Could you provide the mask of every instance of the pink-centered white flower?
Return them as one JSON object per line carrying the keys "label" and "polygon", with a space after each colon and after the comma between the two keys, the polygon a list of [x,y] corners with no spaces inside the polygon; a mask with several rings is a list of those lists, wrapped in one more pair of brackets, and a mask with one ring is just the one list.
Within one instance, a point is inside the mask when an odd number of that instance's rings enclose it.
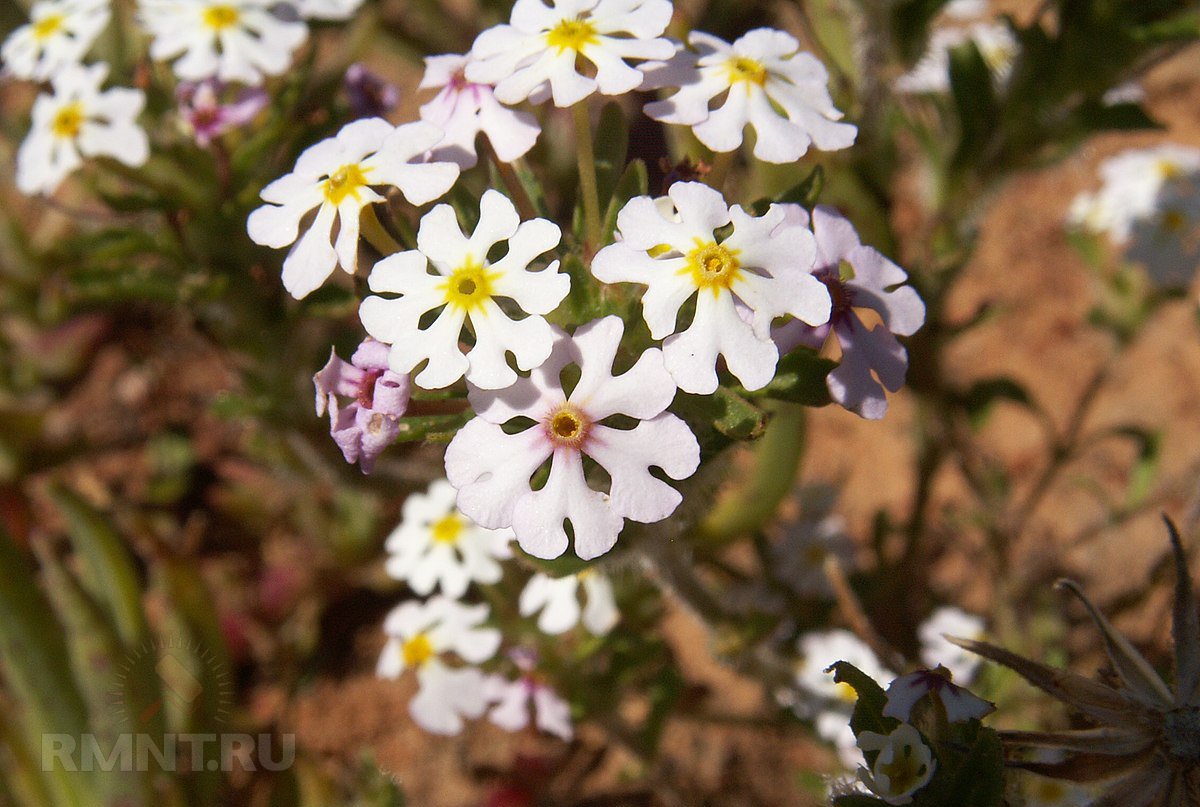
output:
{"label": "pink-centered white flower", "polygon": [[[561,234],[557,225],[543,218],[522,222],[512,202],[497,190],[488,190],[481,199],[479,223],[470,237],[463,234],[452,206],[440,204],[421,219],[416,250],[394,254],[377,263],[368,280],[372,292],[401,295],[393,298],[370,296],[360,306],[360,319],[369,334],[391,345],[390,366],[398,372],[408,372],[425,362],[414,381],[426,389],[444,388],[464,377],[477,388],[498,389],[511,385],[519,378],[506,359],[511,351],[520,370],[532,370],[549,357],[555,335],[544,316],[554,310],[569,292],[570,280],[555,260],[539,271],[529,271],[530,263],[559,244]],[[511,300],[527,317],[514,320],[500,307],[499,299]],[[468,323],[475,339],[473,347],[464,354],[459,341]],[[505,255],[492,263],[487,256],[499,244],[506,244]],[[440,311],[432,323],[422,329],[422,317],[434,310]]]}
{"label": "pink-centered white flower", "polygon": [[812,144],[823,152],[849,148],[856,139],[857,127],[839,121],[843,116],[829,96],[827,69],[811,54],[801,51],[797,40],[783,31],[761,28],[749,32],[731,44],[704,32],[693,32],[688,39],[691,50],[682,47],[671,60],[646,68],[647,79],[642,89],[679,88],[670,98],[646,105],[645,111],[651,118],[667,123],[690,126],[700,141],[715,152],[732,152],[742,145],[745,128],[750,127],[756,132],[755,157],[771,163],[791,163],[801,158]]}
{"label": "pink-centered white flower", "polygon": [[[627,372],[614,376],[612,371],[623,333],[623,323],[614,315],[579,327],[572,338],[559,331],[547,362],[506,390],[488,391],[469,386],[469,399],[477,416],[456,434],[446,452],[446,475],[459,491],[458,508],[478,523],[490,528],[512,527],[523,550],[539,558],[558,558],[569,544],[565,523],[570,522],[576,555],[586,560],[602,555],[613,547],[626,519],[648,524],[667,518],[683,500],[678,491],[649,472],[655,466],[674,481],[689,478],[699,465],[699,445],[685,422],[666,411],[677,391],[657,349],[647,349]],[[607,492],[592,488],[586,477],[585,456],[601,466],[611,480]],[[561,373],[569,365],[578,365],[580,376],[573,389],[564,388]],[[529,480],[549,459],[550,467],[545,485],[534,491]],[[609,420],[616,414],[638,421],[633,428],[619,428]],[[503,426],[520,429],[520,418],[533,425],[510,433]]]}
{"label": "pink-centered white flower", "polygon": [[[771,324],[778,317],[789,315],[813,326],[827,322],[832,308],[827,287],[811,274],[817,250],[812,234],[804,226],[787,226],[783,207],[774,205],[762,217],[754,217],[739,206],[729,207],[719,192],[697,182],[673,184],[668,193],[678,215],[666,216],[649,196],[632,199],[617,216],[620,241],[601,250],[593,260],[592,273],[606,283],[631,282],[648,286],[642,300],[643,315],[653,338],[663,340],[664,363],[681,390],[707,395],[717,389],[717,359],[723,355],[727,367],[746,389],[761,389],[773,379],[780,352],[771,338]],[[695,316],[681,333],[676,328],[680,307],[695,295]],[[732,232],[722,241],[715,232],[733,224]]]}
{"label": "pink-centered white flower", "polygon": [[151,36],[150,55],[154,60],[172,61],[175,74],[181,79],[195,81],[212,78],[251,85],[261,84],[265,76],[281,75],[291,64],[294,51],[308,38],[308,28],[304,22],[287,20],[274,13],[275,0],[139,0],[139,19]]}
{"label": "pink-centered white flower", "polygon": [[906,722],[910,721],[914,707],[925,698],[931,698],[940,703],[947,720],[952,723],[981,719],[995,710],[995,706],[952,682],[950,672],[942,666],[932,670],[918,670],[893,680],[887,689],[887,699],[882,715]]}
{"label": "pink-centered white flower", "polygon": [[479,134],[484,134],[499,160],[510,163],[523,156],[535,145],[541,130],[536,118],[528,112],[513,110],[496,101],[492,85],[471,82],[464,76],[469,57],[463,55],[448,54],[425,57],[426,71],[418,89],[439,89],[438,95],[420,107],[420,118],[443,128],[446,137],[433,152],[433,158],[455,162],[464,170],[473,167],[478,161],[475,142]]}
{"label": "pink-centered white flower", "polygon": [[0,60],[7,71],[18,78],[38,80],[52,79],[60,70],[79,65],[109,21],[111,14],[109,0],[40,0],[30,7],[30,21],[12,31],[0,48]]}
{"label": "pink-centered white flower", "polygon": [[17,151],[16,184],[21,193],[51,195],[66,176],[78,169],[86,158],[109,157],[130,166],[141,166],[149,157],[149,145],[146,133],[136,122],[145,104],[145,96],[139,89],[115,88],[100,91],[109,69],[103,63],[89,66],[71,66],[58,71],[52,82],[52,94],[40,94],[33,105],[31,130]]}
{"label": "pink-centered white flower", "polygon": [[502,576],[501,560],[513,557],[509,546],[512,536],[511,530],[488,530],[478,526],[460,512],[455,505],[456,491],[447,481],[440,480],[433,483],[425,494],[410,494],[404,502],[401,522],[388,538],[384,547],[390,555],[385,566],[389,575],[408,584],[418,595],[426,596],[439,586],[443,595],[453,599],[461,598],[472,582],[491,584],[498,582]]}
{"label": "pink-centered white flower", "polygon": [[[361,213],[366,206],[385,200],[376,187],[396,186],[413,205],[422,205],[444,195],[458,178],[459,168],[451,163],[424,163],[423,156],[443,137],[434,125],[418,121],[396,127],[379,118],[354,121],[341,129],[336,136],[318,142],[301,153],[292,172],[268,184],[260,194],[266,204],[251,213],[246,224],[252,241],[275,249],[295,244],[283,265],[283,285],[294,298],[301,299],[321,285],[339,264],[350,275],[356,272]],[[318,212],[306,231],[300,235],[300,223],[314,208]],[[336,241],[332,235],[335,223],[339,226]]]}
{"label": "pink-centered white flower", "polygon": [[876,754],[873,764],[869,768],[859,768],[859,779],[873,793],[890,805],[902,805],[912,803],[914,794],[929,783],[937,766],[932,752],[917,729],[905,722],[887,735],[866,731],[859,734],[858,743],[862,751]]}
{"label": "pink-centered white flower", "polygon": [[485,676],[476,667],[453,665],[446,663],[455,656],[470,665],[480,664],[494,656],[499,647],[501,635],[497,629],[481,627],[490,612],[486,605],[468,606],[443,597],[435,597],[425,602],[408,601],[395,608],[385,619],[384,631],[388,638],[377,664],[376,673],[379,677],[394,680],[410,669],[416,672],[419,688],[409,706],[412,717],[423,729],[437,734],[450,735],[460,733],[465,720],[483,716],[488,704],[484,689]]}
{"label": "pink-centered white flower", "polygon": [[[509,24],[496,26],[481,33],[474,43],[466,73],[468,81],[495,86],[495,95],[502,103],[515,104],[530,98],[536,102],[545,99],[548,90],[556,107],[571,106],[596,92],[606,95],[621,95],[637,89],[644,79],[643,72],[627,63],[631,60],[661,60],[671,58],[675,46],[662,37],[674,11],[670,0],[549,0],[549,6],[540,0],[515,0]],[[595,71],[579,71],[580,61],[589,62]]]}
{"label": "pink-centered white flower", "polygon": [[[621,618],[616,604],[611,581],[599,571],[589,570],[556,578],[540,573],[533,574],[523,589],[518,602],[519,612],[526,617],[538,614],[537,626],[544,634],[559,635],[571,629],[581,622],[588,631],[595,635],[606,635]],[[580,599],[581,588],[584,603],[581,608]]]}
{"label": "pink-centered white flower", "polygon": [[510,732],[521,731],[529,725],[532,710],[534,726],[567,742],[573,738],[573,730],[569,704],[536,674],[537,653],[517,649],[509,653],[519,671],[518,677],[511,681],[499,675],[489,675],[485,682],[485,696],[492,705],[488,714],[489,721]]}

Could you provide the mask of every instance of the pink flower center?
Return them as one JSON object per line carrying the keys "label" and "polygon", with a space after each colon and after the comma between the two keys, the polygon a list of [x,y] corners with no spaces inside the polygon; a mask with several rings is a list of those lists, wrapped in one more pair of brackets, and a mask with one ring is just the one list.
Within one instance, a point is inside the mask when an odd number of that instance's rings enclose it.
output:
{"label": "pink flower center", "polygon": [[376,383],[385,371],[382,369],[363,370],[363,375],[359,383],[356,399],[361,408],[368,409],[373,409],[373,401]]}

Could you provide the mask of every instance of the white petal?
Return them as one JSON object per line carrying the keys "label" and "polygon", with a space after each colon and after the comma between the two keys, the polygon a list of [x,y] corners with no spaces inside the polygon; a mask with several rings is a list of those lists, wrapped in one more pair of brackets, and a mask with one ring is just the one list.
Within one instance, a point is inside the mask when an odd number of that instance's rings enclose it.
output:
{"label": "white petal", "polygon": [[479,525],[491,529],[498,529],[512,526],[514,506],[530,491],[529,479],[550,454],[551,449],[545,436],[536,427],[515,435],[508,435],[498,426],[477,417],[469,422],[455,436],[446,450],[445,461],[447,479],[459,490],[458,508]]}
{"label": "white petal", "polygon": [[561,449],[555,452],[549,477],[544,488],[522,496],[513,510],[513,528],[522,549],[536,557],[551,559],[561,555],[567,550],[568,540],[563,521],[569,521],[572,527],[576,554],[586,561],[611,550],[623,525],[623,519],[610,508],[604,495],[589,488],[584,477],[581,457],[577,451]]}

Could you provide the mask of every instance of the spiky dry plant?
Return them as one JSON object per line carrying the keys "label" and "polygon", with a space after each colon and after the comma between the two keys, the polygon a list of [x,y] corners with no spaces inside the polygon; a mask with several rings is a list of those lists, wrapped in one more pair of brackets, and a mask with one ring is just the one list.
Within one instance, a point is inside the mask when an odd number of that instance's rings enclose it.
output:
{"label": "spiky dry plant", "polygon": [[1097,681],[1069,671],[1052,668],[983,642],[952,638],[956,644],[1015,671],[1032,684],[1081,713],[1096,727],[1053,732],[1001,732],[1006,748],[1019,754],[1034,749],[1050,749],[1063,754],[1058,762],[1014,761],[1013,766],[1056,778],[1100,785],[1092,807],[1200,807],[1200,617],[1180,536],[1172,521],[1163,517],[1170,532],[1177,574],[1173,614],[1175,683],[1174,692],[1132,644],[1116,630],[1071,580],[1057,583],[1081,601],[1100,630],[1111,665]]}

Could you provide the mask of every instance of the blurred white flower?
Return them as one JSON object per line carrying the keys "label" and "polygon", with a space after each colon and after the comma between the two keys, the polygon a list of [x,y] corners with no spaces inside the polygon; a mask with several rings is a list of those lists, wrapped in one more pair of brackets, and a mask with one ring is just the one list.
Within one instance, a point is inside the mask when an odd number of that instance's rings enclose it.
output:
{"label": "blurred white flower", "polygon": [[442,128],[446,136],[433,152],[433,159],[453,161],[465,170],[474,166],[478,160],[475,143],[480,132],[485,135],[499,160],[510,163],[524,155],[535,145],[541,130],[536,118],[530,113],[507,108],[496,100],[492,85],[469,82],[464,75],[468,56],[448,54],[425,57],[426,71],[418,89],[439,89],[438,95],[420,107],[420,118]]}
{"label": "blurred white flower", "polygon": [[535,723],[538,729],[568,741],[573,737],[573,729],[570,713],[570,706],[553,689],[530,674],[526,672],[511,682],[499,675],[488,676],[484,683],[484,694],[487,701],[493,705],[488,713],[490,722],[510,732],[520,731],[529,725],[531,706]]}
{"label": "blurred white flower", "polygon": [[1068,216],[1069,225],[1107,236],[1118,246],[1127,245],[1137,221],[1153,218],[1161,209],[1162,191],[1170,183],[1200,172],[1200,149],[1167,143],[1155,147],[1125,150],[1100,164],[1101,187],[1097,192],[1080,194],[1072,203]]}
{"label": "blurred white flower", "polygon": [[911,803],[913,794],[928,784],[936,767],[931,750],[925,743],[919,732],[910,724],[902,724],[886,736],[866,730],[859,735],[858,745],[864,752],[873,751],[879,753],[870,769],[860,768],[859,779],[876,795],[891,805],[901,805]]}
{"label": "blurred white flower", "polygon": [[[829,96],[827,69],[811,54],[801,51],[797,40],[781,30],[759,28],[746,34],[731,44],[709,34],[693,31],[688,40],[692,50],[681,48],[670,61],[647,66],[643,89],[679,88],[677,92],[665,100],[648,104],[644,110],[650,117],[663,122],[690,126],[700,141],[715,152],[731,152],[740,148],[747,125],[756,133],[755,156],[770,163],[790,163],[802,158],[811,144],[826,152],[851,147],[858,131],[852,124],[838,122],[843,116]],[[719,106],[710,110],[713,100],[724,97]]]}
{"label": "blurred white flower", "polygon": [[846,531],[845,519],[833,511],[833,497],[809,494],[805,498],[800,517],[796,522],[785,525],[782,538],[771,545],[771,566],[768,574],[802,596],[823,599],[830,599],[834,594],[824,567],[827,559],[832,556],[837,558],[843,569],[852,569],[854,565],[854,546]]}
{"label": "blurred white flower", "polygon": [[[540,612],[537,623],[539,630],[550,635],[562,634],[581,622],[588,631],[595,635],[605,635],[615,626],[619,618],[611,581],[601,573],[593,570],[586,570],[577,574],[554,578],[541,573],[534,574],[527,583],[519,597],[519,610],[522,616],[528,617]],[[579,594],[581,586],[585,603],[581,609]]]}
{"label": "blurred white flower", "polygon": [[[812,275],[816,253],[814,237],[804,226],[784,226],[785,210],[775,204],[762,217],[754,217],[738,206],[728,206],[719,192],[698,182],[675,183],[668,191],[678,216],[665,216],[651,197],[633,198],[618,215],[619,240],[599,252],[593,260],[592,273],[605,283],[632,282],[648,286],[642,300],[643,315],[653,339],[663,339],[664,364],[682,391],[707,395],[717,389],[717,361],[722,355],[730,372],[749,390],[761,389],[773,379],[779,353],[769,330],[774,319],[788,314],[814,326],[828,322],[832,306],[826,285]],[[675,333],[679,308],[694,295],[697,304],[691,323],[681,333]],[[732,223],[732,233],[719,242],[716,231]]]}
{"label": "blurred white flower", "polygon": [[1153,214],[1134,221],[1126,256],[1143,267],[1155,285],[1162,288],[1187,288],[1200,265],[1200,173],[1192,173],[1166,182],[1160,191]]}
{"label": "blurred white flower", "polygon": [[[368,280],[372,292],[400,294],[394,298],[368,296],[359,307],[363,326],[374,338],[391,345],[390,365],[396,372],[409,372],[423,362],[428,362],[414,380],[427,390],[444,388],[464,377],[477,388],[498,389],[510,386],[519,378],[506,359],[511,351],[519,368],[528,371],[542,364],[550,354],[554,335],[544,316],[554,310],[569,292],[570,280],[555,260],[539,271],[529,271],[530,263],[559,244],[561,234],[557,225],[543,218],[522,222],[512,202],[502,193],[490,188],[481,198],[479,223],[470,237],[463,234],[452,206],[440,204],[421,219],[416,250],[393,254],[376,264]],[[515,321],[501,308],[496,299],[509,299],[527,316]],[[474,346],[464,355],[459,341],[468,322],[474,336]],[[489,263],[488,252],[501,243],[507,245],[504,257]],[[421,328],[422,317],[434,310],[440,311],[427,327]]]}
{"label": "blurred white flower", "polygon": [[[643,72],[627,64],[627,60],[668,59],[674,51],[674,45],[661,37],[674,12],[670,0],[549,0],[549,7],[540,0],[515,0],[509,24],[496,26],[481,33],[474,43],[466,73],[468,81],[495,86],[495,97],[508,105],[529,99],[539,102],[549,93],[557,107],[571,106],[594,93],[621,95],[637,89],[643,79]],[[590,62],[595,72],[578,70],[578,61]]]}
{"label": "blurred white flower", "polygon": [[[477,416],[457,433],[445,453],[447,478],[459,489],[458,507],[478,523],[490,528],[513,527],[520,547],[533,556],[547,559],[561,556],[569,544],[565,523],[570,521],[576,554],[587,561],[611,550],[626,519],[652,524],[669,516],[682,501],[681,493],[649,472],[656,466],[670,479],[681,480],[693,475],[699,464],[699,445],[686,423],[666,410],[677,392],[657,349],[647,349],[628,372],[613,377],[612,370],[624,329],[619,317],[610,316],[579,327],[572,338],[557,329],[553,350],[544,364],[506,390],[486,391],[469,384],[468,397]],[[585,477],[584,456],[590,457],[610,475],[608,493],[592,489]],[[580,366],[580,378],[571,391],[564,390],[561,372],[571,364]],[[549,475],[543,487],[533,490],[529,479],[550,459]],[[633,429],[617,428],[603,422],[618,413],[637,422]],[[502,426],[520,429],[523,421],[533,425],[508,433]]]}
{"label": "blurred white flower", "polygon": [[196,81],[210,78],[253,85],[261,83],[265,75],[280,75],[289,68],[294,51],[308,38],[308,27],[302,22],[285,20],[274,13],[275,0],[139,0],[140,20],[152,38],[149,55],[155,60],[174,61],[173,70],[180,79]]}
{"label": "blurred white flower", "polygon": [[941,14],[951,19],[970,19],[982,16],[987,13],[989,6],[988,0],[951,0],[942,9]]}
{"label": "blurred white flower", "polygon": [[944,668],[929,670],[918,670],[895,679],[887,688],[887,701],[881,714],[906,722],[910,721],[913,708],[924,698],[931,695],[941,703],[948,721],[952,723],[981,719],[995,710],[995,706],[952,682],[950,673]]}
{"label": "blurred white flower", "polygon": [[499,630],[479,626],[488,619],[489,610],[486,605],[467,606],[439,596],[424,602],[412,601],[401,604],[388,615],[384,624],[384,631],[388,638],[377,664],[376,673],[381,678],[397,680],[408,668],[415,670],[420,688],[410,703],[410,712],[415,722],[427,731],[446,735],[457,734],[462,730],[465,718],[479,718],[488,707],[484,690],[485,676],[475,667],[452,667],[443,662],[443,657],[452,654],[468,664],[480,664],[495,655],[501,640]]}
{"label": "blurred white flower", "polygon": [[338,21],[350,20],[363,4],[363,0],[298,0],[297,9],[301,17],[308,19]]}
{"label": "blurred white flower", "polygon": [[897,92],[913,94],[938,94],[948,92],[950,88],[949,68],[950,64],[950,51],[968,42],[974,42],[985,62],[998,81],[1005,81],[1009,75],[1018,50],[1018,43],[1007,25],[989,22],[979,22],[966,27],[950,27],[937,29],[931,34],[927,51],[910,71],[897,79],[894,85]]}
{"label": "blurred white flower", "polygon": [[37,0],[30,9],[30,22],[12,31],[0,48],[0,60],[7,71],[16,77],[41,81],[54,78],[60,71],[79,64],[109,21],[111,15],[109,0]]}
{"label": "blurred white flower", "polygon": [[32,109],[32,129],[17,151],[16,185],[22,193],[51,195],[65,177],[81,166],[85,157],[110,157],[130,166],[141,166],[150,155],[147,134],[135,121],[145,105],[145,96],[140,90],[125,88],[100,89],[107,75],[107,65],[96,64],[89,66],[69,66],[58,71],[52,81],[52,94],[39,94]]}
{"label": "blurred white flower", "polygon": [[404,503],[401,522],[388,538],[384,546],[390,556],[385,566],[389,575],[408,584],[418,595],[426,596],[439,586],[442,594],[452,599],[462,598],[471,582],[490,584],[500,581],[502,569],[498,561],[512,557],[509,547],[512,530],[486,530],[475,524],[458,511],[455,505],[456,491],[446,480],[438,480],[431,485],[425,494],[415,493],[408,496]]}
{"label": "blurred white flower", "polygon": [[[283,265],[283,285],[294,298],[301,299],[321,285],[339,264],[350,275],[357,270],[360,216],[364,207],[385,200],[372,186],[396,186],[410,203],[420,206],[445,194],[458,178],[459,168],[451,163],[423,163],[423,155],[441,139],[442,133],[432,124],[417,122],[395,127],[380,118],[358,120],[344,126],[335,137],[328,138],[306,149],[299,157],[292,172],[265,186],[260,196],[267,203],[251,213],[246,224],[251,239],[264,246],[280,248],[296,242]],[[299,234],[301,220],[316,207],[317,214],[304,235]],[[334,243],[332,232],[336,220],[339,232]]]}
{"label": "blurred white flower", "polygon": [[983,661],[980,657],[965,650],[945,639],[944,634],[976,641],[986,638],[985,623],[983,619],[952,606],[943,606],[935,610],[919,627],[917,632],[921,647],[921,658],[923,663],[931,668],[941,665],[950,671],[957,682],[968,683],[973,679]]}

